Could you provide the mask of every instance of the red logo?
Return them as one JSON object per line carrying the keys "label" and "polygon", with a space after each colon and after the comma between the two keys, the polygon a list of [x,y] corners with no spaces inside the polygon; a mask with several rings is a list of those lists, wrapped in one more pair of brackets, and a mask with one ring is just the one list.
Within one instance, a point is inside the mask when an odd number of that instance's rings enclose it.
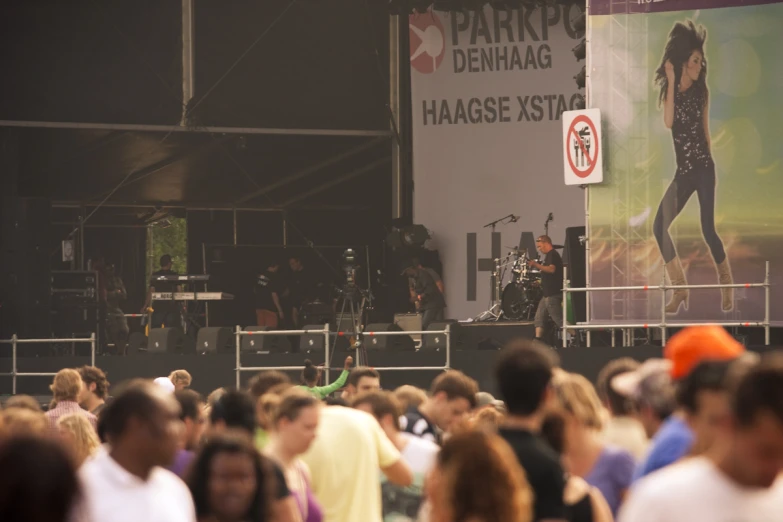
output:
{"label": "red logo", "polygon": [[438,16],[431,11],[421,14],[413,14],[409,16],[411,66],[419,72],[428,75],[438,69],[445,55],[445,33],[444,28]]}
{"label": "red logo", "polygon": [[[573,121],[570,126],[568,131],[565,145],[567,149],[566,153],[572,172],[577,176],[581,178],[587,178],[593,171],[597,165],[598,152],[600,144],[597,138],[598,134],[595,126],[591,119],[584,115],[579,115]],[[576,127],[581,124],[585,125],[579,129]]]}

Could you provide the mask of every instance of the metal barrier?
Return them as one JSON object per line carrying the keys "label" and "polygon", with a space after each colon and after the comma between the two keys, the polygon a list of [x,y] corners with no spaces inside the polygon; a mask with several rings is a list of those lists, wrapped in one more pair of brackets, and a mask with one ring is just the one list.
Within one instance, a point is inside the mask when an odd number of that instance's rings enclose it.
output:
{"label": "metal barrier", "polygon": [[10,340],[0,340],[0,344],[12,344],[12,372],[0,373],[0,376],[12,376],[12,394],[16,395],[17,383],[17,377],[21,376],[26,377],[51,377],[56,375],[56,373],[46,372],[18,372],[17,367],[17,348],[19,344],[50,343],[90,343],[91,347],[91,366],[95,366],[96,346],[96,336],[93,332],[89,338],[63,338],[41,339],[20,339],[14,334]]}
{"label": "metal barrier", "polygon": [[[682,327],[711,325],[729,327],[763,327],[765,332],[765,344],[770,345],[770,276],[769,261],[765,265],[765,277],[762,283],[721,284],[713,285],[667,285],[664,276],[661,285],[605,287],[569,288],[567,274],[567,268],[564,267],[564,277],[562,306],[563,310],[562,343],[564,348],[567,347],[567,330],[587,330],[587,347],[590,347],[590,330],[623,330],[657,328],[661,330],[662,345],[666,343],[666,327]],[[723,288],[764,288],[765,294],[764,320],[760,321],[723,321],[666,323],[666,301],[665,294],[666,290],[687,289],[720,289]],[[657,323],[581,324],[567,325],[567,301],[568,293],[583,292],[587,294],[591,292],[610,291],[651,291],[663,291],[663,297],[661,303],[661,321]],[[612,335],[612,346],[614,346],[614,335]],[[587,305],[589,309],[589,298]]]}
{"label": "metal barrier", "polygon": [[[238,390],[241,386],[240,376],[242,371],[289,370],[301,370],[305,366],[272,366],[242,367],[241,362],[241,337],[248,335],[258,336],[263,335],[324,335],[325,364],[325,384],[328,385],[330,381],[330,370],[328,362],[330,361],[330,338],[356,334],[352,332],[331,332],[328,323],[320,330],[281,330],[259,331],[243,331],[240,326],[235,326],[236,374],[236,386]],[[391,371],[424,370],[435,371],[446,370],[450,368],[451,350],[451,325],[447,324],[444,330],[412,331],[361,332],[362,337],[406,335],[445,335],[446,342],[445,347],[446,360],[444,366],[424,367],[373,367],[379,371]]]}

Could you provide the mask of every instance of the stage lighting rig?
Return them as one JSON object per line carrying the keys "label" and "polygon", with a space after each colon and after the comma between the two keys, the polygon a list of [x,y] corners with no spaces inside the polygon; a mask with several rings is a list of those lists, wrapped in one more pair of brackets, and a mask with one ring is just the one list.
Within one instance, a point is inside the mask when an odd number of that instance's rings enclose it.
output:
{"label": "stage lighting rig", "polygon": [[574,78],[579,89],[581,89],[585,88],[586,80],[586,68],[584,65],[581,70]]}
{"label": "stage lighting rig", "polygon": [[573,20],[572,25],[573,30],[579,33],[585,31],[586,25],[586,13],[583,11],[580,15]]}
{"label": "stage lighting rig", "polygon": [[573,54],[578,61],[584,60],[586,56],[586,39],[583,38],[579,44],[572,49]]}
{"label": "stage lighting rig", "polygon": [[391,248],[414,247],[422,247],[431,236],[427,228],[422,225],[411,225],[403,227],[393,227],[386,237],[386,244]]}

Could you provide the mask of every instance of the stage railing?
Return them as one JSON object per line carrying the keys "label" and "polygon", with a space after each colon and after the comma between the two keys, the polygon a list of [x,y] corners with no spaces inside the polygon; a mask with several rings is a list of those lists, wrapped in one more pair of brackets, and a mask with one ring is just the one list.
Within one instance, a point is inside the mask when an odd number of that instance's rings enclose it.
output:
{"label": "stage railing", "polygon": [[[341,337],[357,335],[353,332],[332,332],[327,323],[322,330],[280,330],[258,331],[245,331],[239,326],[235,326],[236,374],[236,386],[238,390],[241,386],[241,372],[248,371],[258,371],[273,370],[284,371],[301,370],[305,366],[241,366],[241,337],[246,336],[281,335],[285,336],[294,335],[324,335],[324,355],[325,359],[324,376],[326,386],[330,381],[330,337]],[[377,371],[404,371],[413,370],[440,371],[449,369],[451,362],[451,325],[447,324],[444,330],[410,331],[361,332],[361,337],[412,335],[445,335],[445,366],[414,367],[372,367]]]}
{"label": "stage railing", "polygon": [[[763,327],[765,332],[765,344],[770,345],[770,270],[768,260],[765,264],[765,277],[763,283],[745,283],[706,285],[667,285],[664,276],[661,285],[605,287],[570,288],[568,284],[567,270],[564,266],[564,277],[562,306],[563,310],[562,342],[563,348],[567,347],[567,338],[568,330],[587,330],[587,346],[590,347],[590,330],[610,330],[655,329],[660,329],[662,344],[666,343],[667,336],[666,329],[694,326],[714,325],[728,327]],[[765,298],[764,319],[760,321],[718,321],[696,322],[667,322],[665,291],[669,290],[686,289],[721,289],[723,288],[764,288]],[[654,323],[578,324],[567,325],[567,301],[568,293],[585,292],[589,297],[589,292],[601,292],[604,291],[661,291],[663,295],[661,302],[661,319],[659,323]],[[614,333],[611,340],[614,347]]]}
{"label": "stage railing", "polygon": [[11,372],[0,373],[0,376],[12,376],[12,395],[16,394],[18,377],[51,377],[56,375],[56,373],[48,372],[19,372],[17,366],[17,352],[19,344],[52,343],[89,343],[91,347],[91,366],[95,366],[96,346],[96,336],[93,332],[89,338],[68,338],[34,339],[20,339],[14,334],[10,340],[0,340],[0,344],[12,344],[12,365]]}

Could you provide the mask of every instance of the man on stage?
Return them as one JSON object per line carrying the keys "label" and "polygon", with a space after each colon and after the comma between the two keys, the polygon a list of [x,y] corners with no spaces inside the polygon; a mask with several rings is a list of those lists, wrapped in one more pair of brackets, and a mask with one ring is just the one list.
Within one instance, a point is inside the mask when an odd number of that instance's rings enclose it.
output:
{"label": "man on stage", "polygon": [[417,311],[423,312],[422,319],[422,329],[426,330],[429,325],[435,322],[444,320],[444,310],[446,306],[445,299],[436,282],[431,273],[419,265],[418,261],[414,260],[406,264],[410,265],[403,272],[409,279],[409,284],[412,289],[412,294],[417,304]]}
{"label": "man on stage", "polygon": [[543,264],[535,260],[530,260],[528,265],[541,271],[541,281],[543,296],[538,306],[534,320],[536,339],[541,340],[543,335],[547,317],[551,318],[558,328],[562,328],[563,324],[562,295],[563,273],[563,265],[562,258],[552,245],[551,238],[546,235],[541,235],[536,240],[536,247],[544,256]]}

